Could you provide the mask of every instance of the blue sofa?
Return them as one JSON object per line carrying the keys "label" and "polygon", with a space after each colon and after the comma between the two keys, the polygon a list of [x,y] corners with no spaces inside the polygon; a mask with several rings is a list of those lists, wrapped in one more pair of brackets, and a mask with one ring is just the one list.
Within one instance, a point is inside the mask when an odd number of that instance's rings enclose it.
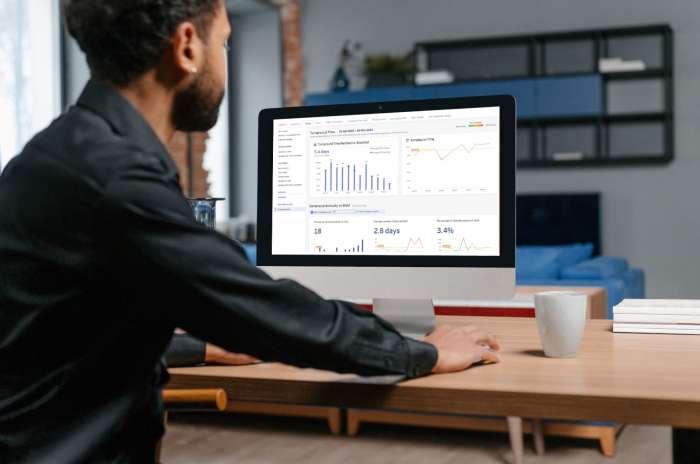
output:
{"label": "blue sofa", "polygon": [[612,308],[625,298],[645,298],[645,279],[643,270],[629,267],[627,260],[620,257],[602,256],[592,257],[593,248],[592,244],[573,244],[558,246],[518,246],[516,253],[516,280],[518,285],[542,286],[593,287],[602,287],[607,290],[608,300],[608,317],[612,319]]}
{"label": "blue sofa", "polygon": [[[516,253],[516,280],[518,285],[541,286],[594,287],[602,287],[607,290],[608,302],[608,317],[612,319],[612,308],[625,298],[644,298],[645,291],[644,272],[640,269],[630,268],[625,258],[605,256],[592,257],[593,244],[574,244],[557,246],[518,246]],[[244,248],[250,261],[256,263],[256,248],[254,244],[246,244]]]}

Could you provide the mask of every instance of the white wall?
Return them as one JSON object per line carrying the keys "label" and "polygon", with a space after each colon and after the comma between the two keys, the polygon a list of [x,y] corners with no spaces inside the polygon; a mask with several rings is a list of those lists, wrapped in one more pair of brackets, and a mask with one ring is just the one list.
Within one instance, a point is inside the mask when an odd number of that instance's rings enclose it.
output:
{"label": "white wall", "polygon": [[65,56],[67,80],[66,93],[66,106],[74,105],[90,77],[90,72],[84,54],[76,42],[72,37],[66,36]]}
{"label": "white wall", "polygon": [[234,210],[238,214],[242,214],[253,221],[256,217],[257,193],[257,129],[258,113],[261,109],[269,107],[278,107],[282,105],[281,61],[281,43],[279,17],[276,11],[232,17],[232,42],[233,68],[231,96],[233,103],[232,114],[234,129],[231,135],[232,151],[232,176],[235,180],[231,194]]}
{"label": "white wall", "polygon": [[700,181],[700,23],[700,0],[491,0],[487,2],[468,0],[305,0],[303,27],[308,92],[325,91],[337,61],[339,49],[345,39],[360,40],[368,53],[380,52],[401,53],[408,51],[416,41],[541,32],[572,29],[599,28],[654,23],[670,23],[675,32],[675,75],[676,159],[668,167],[525,170],[518,173],[518,190],[522,192],[601,191],[603,195],[603,245],[605,253],[627,257],[632,265],[642,267],[647,273],[647,290],[650,297],[700,297]]}

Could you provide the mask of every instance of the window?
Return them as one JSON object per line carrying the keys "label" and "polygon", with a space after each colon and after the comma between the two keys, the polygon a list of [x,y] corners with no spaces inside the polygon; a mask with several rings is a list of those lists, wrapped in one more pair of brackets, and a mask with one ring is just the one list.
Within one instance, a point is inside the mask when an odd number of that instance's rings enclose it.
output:
{"label": "window", "polygon": [[18,153],[33,135],[48,125],[60,112],[60,63],[59,40],[59,8],[58,1],[39,0],[1,0],[0,5],[0,85],[0,171],[4,168],[12,157]]}

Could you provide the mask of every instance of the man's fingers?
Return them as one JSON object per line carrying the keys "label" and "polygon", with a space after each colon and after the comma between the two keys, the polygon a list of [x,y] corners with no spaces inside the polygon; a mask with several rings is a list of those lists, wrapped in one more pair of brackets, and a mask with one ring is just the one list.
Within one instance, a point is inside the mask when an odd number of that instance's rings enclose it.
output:
{"label": "man's fingers", "polygon": [[476,335],[476,343],[483,345],[488,345],[492,349],[497,351],[500,349],[500,345],[498,341],[490,334],[485,332],[478,332],[472,335]]}
{"label": "man's fingers", "polygon": [[251,356],[244,354],[226,352],[222,357],[216,361],[223,364],[236,365],[241,365],[258,363],[259,360]]}
{"label": "man's fingers", "polygon": [[500,358],[497,353],[496,353],[487,347],[484,347],[482,354],[481,359],[482,360],[488,363],[496,363],[500,362]]}

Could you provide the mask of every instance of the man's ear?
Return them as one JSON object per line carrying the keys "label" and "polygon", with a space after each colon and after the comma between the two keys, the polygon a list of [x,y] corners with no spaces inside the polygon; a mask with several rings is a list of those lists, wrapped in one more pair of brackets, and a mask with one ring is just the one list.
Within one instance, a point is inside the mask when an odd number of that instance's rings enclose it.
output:
{"label": "man's ear", "polygon": [[204,47],[195,27],[191,22],[184,22],[179,24],[171,38],[172,49],[173,53],[173,63],[176,69],[183,75],[192,75],[197,73],[203,60]]}

